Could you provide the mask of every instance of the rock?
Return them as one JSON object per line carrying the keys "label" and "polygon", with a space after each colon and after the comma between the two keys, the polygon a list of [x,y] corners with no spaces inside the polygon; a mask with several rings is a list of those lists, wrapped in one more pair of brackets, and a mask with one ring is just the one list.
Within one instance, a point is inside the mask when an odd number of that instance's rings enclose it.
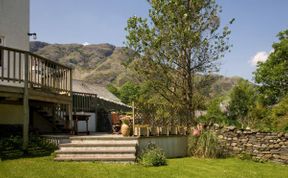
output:
{"label": "rock", "polygon": [[274,144],[274,148],[279,148],[281,146],[278,144]]}
{"label": "rock", "polygon": [[283,132],[279,132],[277,136],[280,137],[284,136],[284,133]]}
{"label": "rock", "polygon": [[236,127],[234,126],[229,126],[228,125],[227,130],[232,131],[234,131]]}
{"label": "rock", "polygon": [[228,141],[231,141],[233,139],[231,138],[227,138]]}
{"label": "rock", "polygon": [[223,135],[219,135],[218,137],[219,139],[223,139],[225,137]]}
{"label": "rock", "polygon": [[280,159],[284,160],[288,160],[288,156],[283,155],[285,156],[282,155],[281,154]]}
{"label": "rock", "polygon": [[237,137],[233,137],[234,142],[235,141],[239,139]]}
{"label": "rock", "polygon": [[262,148],[266,148],[268,146],[266,144],[262,144],[261,146]]}
{"label": "rock", "polygon": [[273,158],[277,159],[281,157],[277,154],[273,154]]}
{"label": "rock", "polygon": [[242,142],[247,142],[249,140],[247,139],[241,139]]}
{"label": "rock", "polygon": [[246,144],[247,147],[251,147],[254,146],[250,143]]}
{"label": "rock", "polygon": [[232,143],[231,146],[235,147],[237,144],[238,143]]}
{"label": "rock", "polygon": [[266,159],[271,159],[272,158],[272,154],[265,154],[263,157]]}

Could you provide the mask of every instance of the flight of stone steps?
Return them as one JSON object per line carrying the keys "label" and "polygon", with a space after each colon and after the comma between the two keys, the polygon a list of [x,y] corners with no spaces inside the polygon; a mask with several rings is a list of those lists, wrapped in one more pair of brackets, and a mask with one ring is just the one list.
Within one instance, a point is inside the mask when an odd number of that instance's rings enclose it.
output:
{"label": "flight of stone steps", "polygon": [[131,163],[135,162],[136,156],[136,147],[138,143],[137,138],[133,137],[125,137],[118,135],[104,135],[102,136],[78,136],[70,137],[71,143],[61,144],[59,146],[59,150],[56,151],[56,156],[54,159],[58,161],[94,161],[115,162],[124,162]]}

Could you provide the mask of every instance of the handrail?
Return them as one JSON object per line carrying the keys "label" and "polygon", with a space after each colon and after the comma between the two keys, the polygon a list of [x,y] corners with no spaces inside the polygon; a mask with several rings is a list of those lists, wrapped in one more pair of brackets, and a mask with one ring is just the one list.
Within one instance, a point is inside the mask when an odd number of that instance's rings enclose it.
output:
{"label": "handrail", "polygon": [[70,69],[72,69],[72,67],[68,66],[52,60],[41,56],[33,53],[32,52],[19,49],[9,47],[3,46],[0,45],[0,49],[3,49],[17,52],[22,53],[28,53],[28,54],[38,58],[41,58],[57,65]]}
{"label": "handrail", "polygon": [[[12,48],[8,47],[0,46],[0,81],[11,82],[17,82],[21,84],[26,80],[29,84],[29,88],[38,89],[47,92],[58,94],[71,95],[72,89],[72,68],[59,63],[40,56],[27,51]],[[28,71],[28,77],[25,77],[25,71]]]}

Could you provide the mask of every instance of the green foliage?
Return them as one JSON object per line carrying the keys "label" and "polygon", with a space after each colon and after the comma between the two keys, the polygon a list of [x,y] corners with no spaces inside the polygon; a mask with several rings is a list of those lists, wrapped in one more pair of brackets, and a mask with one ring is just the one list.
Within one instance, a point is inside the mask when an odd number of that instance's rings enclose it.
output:
{"label": "green foliage", "polygon": [[155,144],[149,143],[145,148],[143,151],[140,156],[140,161],[139,159],[140,164],[144,165],[145,166],[159,166],[166,165],[167,163],[166,157],[163,151],[158,147]]}
{"label": "green foliage", "polygon": [[249,112],[254,109],[255,105],[256,95],[256,90],[255,88],[250,82],[245,80],[241,80],[232,90],[231,94],[230,95],[230,99],[228,111],[229,117],[232,120],[239,122],[243,126],[253,126],[257,123],[255,123],[253,118],[249,116]]}
{"label": "green foliage", "polygon": [[[226,111],[226,102],[227,102],[223,97],[219,97],[212,100],[208,103],[207,112],[207,114],[199,118],[200,122],[204,123],[208,125],[209,125],[212,123],[222,124],[226,124],[228,123],[228,119]],[[221,111],[221,106],[223,107]]]}
{"label": "green foliage", "polygon": [[272,108],[270,116],[270,120],[272,121],[272,127],[278,130],[284,131],[288,131],[288,94],[285,98],[284,96],[283,99],[277,104]]}
{"label": "green foliage", "polygon": [[7,138],[1,138],[0,143],[0,158],[3,159],[10,159],[19,158],[25,156],[25,157],[38,156],[45,156],[50,155],[53,151],[57,149],[57,146],[38,136],[30,136],[30,139],[29,144],[27,150],[23,150],[22,145],[22,137],[18,136],[11,136]]}
{"label": "green foliage", "polygon": [[121,100],[122,101],[127,104],[131,104],[133,102],[131,101],[136,101],[138,97],[139,93],[139,86],[129,81],[125,83],[119,90],[119,96]]}
{"label": "green foliage", "polygon": [[201,133],[200,137],[190,136],[188,142],[188,146],[189,154],[192,156],[207,158],[219,158],[224,156],[223,149],[220,144],[217,137],[213,132],[209,131],[205,131]]}
{"label": "green foliage", "polygon": [[108,87],[107,88],[109,91],[120,99],[119,96],[120,96],[119,91],[114,85],[110,84],[106,86]]}
{"label": "green foliage", "polygon": [[256,72],[254,74],[255,80],[260,86],[259,91],[265,96],[265,100],[268,105],[272,105],[279,102],[281,98],[288,94],[288,59],[288,29],[279,33],[278,36],[280,41],[273,44],[274,51],[269,55],[268,60],[264,62],[258,63]]}
{"label": "green foliage", "polygon": [[167,110],[173,108],[173,112],[183,116],[183,121],[195,124],[195,119],[194,112],[197,108],[199,102],[203,100],[200,94],[199,87],[203,83],[199,75],[207,75],[214,71],[217,71],[217,60],[224,55],[225,51],[229,50],[228,38],[230,31],[226,25],[221,32],[219,29],[220,23],[218,15],[221,10],[219,6],[214,1],[206,0],[193,1],[173,0],[149,0],[151,7],[149,14],[150,20],[135,16],[128,19],[127,24],[127,46],[135,51],[134,55],[139,59],[134,66],[137,76],[142,81],[147,81],[152,83],[151,87],[158,96],[166,100],[165,105],[168,105]]}
{"label": "green foliage", "polygon": [[129,81],[128,81],[124,84],[118,89],[111,84],[107,86],[107,89],[116,96],[124,103],[127,104],[131,104],[132,102],[137,100],[139,96],[140,88],[138,85],[138,84],[133,83]]}
{"label": "green foliage", "polygon": [[238,155],[238,157],[239,159],[244,160],[252,160],[253,158],[254,157],[250,154],[244,153],[244,152]]}

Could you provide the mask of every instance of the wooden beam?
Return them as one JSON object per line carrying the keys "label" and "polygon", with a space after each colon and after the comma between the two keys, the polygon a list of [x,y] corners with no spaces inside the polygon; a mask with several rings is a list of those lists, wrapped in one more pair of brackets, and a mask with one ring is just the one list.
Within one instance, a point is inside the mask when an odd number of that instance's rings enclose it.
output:
{"label": "wooden beam", "polygon": [[28,148],[29,138],[29,98],[28,81],[29,73],[28,68],[29,70],[28,59],[28,54],[25,54],[25,67],[24,71],[25,75],[24,86],[23,106],[24,112],[23,129],[23,149],[27,149]]}

